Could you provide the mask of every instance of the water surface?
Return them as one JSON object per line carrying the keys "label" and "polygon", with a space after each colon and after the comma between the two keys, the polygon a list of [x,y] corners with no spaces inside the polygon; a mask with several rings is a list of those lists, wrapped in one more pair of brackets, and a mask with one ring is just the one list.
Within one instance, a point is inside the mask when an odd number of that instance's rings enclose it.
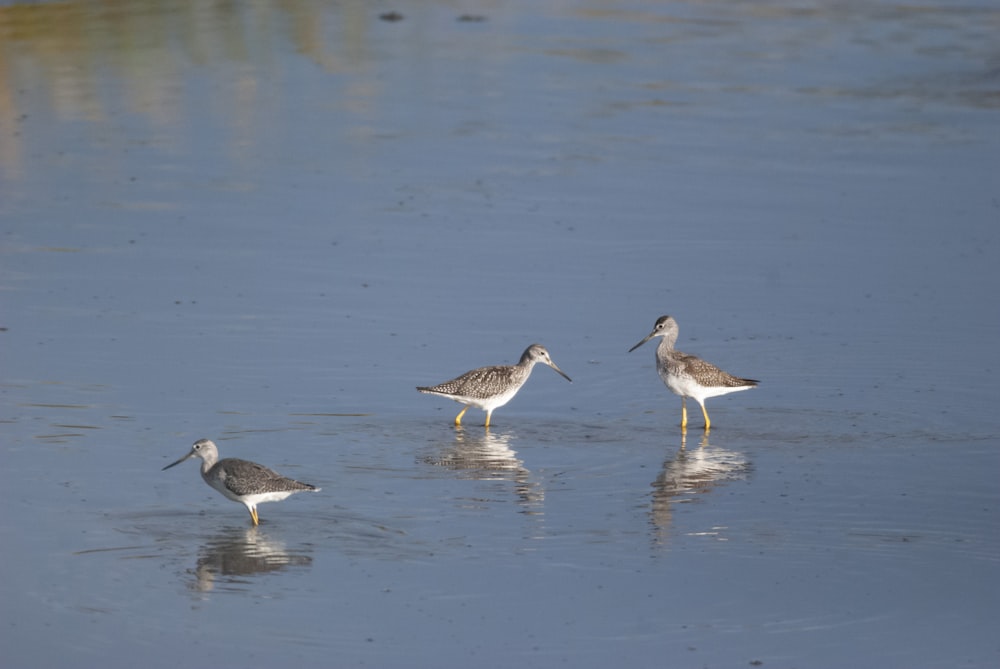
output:
{"label": "water surface", "polygon": [[[394,10],[362,3],[43,3],[0,6],[0,358],[4,649],[10,666],[127,666],[139,654],[152,666],[301,663],[347,666],[652,666],[693,667],[994,666],[997,661],[999,424],[995,416],[998,166],[998,10],[990,4],[797,3],[405,3]],[[651,346],[626,353],[667,312],[680,322],[679,347],[763,383],[753,391],[709,401],[713,430],[678,429],[680,403],[656,377]],[[216,440],[223,456],[251,458],[324,489],[260,507],[261,527],[200,481],[194,464],[159,472],[203,436]],[[533,341],[544,343],[572,385],[542,366],[486,432],[474,408],[456,430],[458,405],[414,391],[480,365],[512,362]]]}

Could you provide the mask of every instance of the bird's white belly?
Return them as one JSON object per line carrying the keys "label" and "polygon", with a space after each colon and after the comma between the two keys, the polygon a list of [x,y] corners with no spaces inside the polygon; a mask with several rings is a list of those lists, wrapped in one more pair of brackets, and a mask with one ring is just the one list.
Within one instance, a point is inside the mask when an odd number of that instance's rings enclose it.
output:
{"label": "bird's white belly", "polygon": [[273,502],[280,501],[285,499],[296,491],[281,491],[279,492],[272,492],[252,494],[244,496],[243,501],[254,505],[267,502]]}
{"label": "bird's white belly", "polygon": [[488,398],[466,397],[468,396],[451,398],[458,402],[475,407],[483,410],[490,411],[503,406],[509,402],[516,394],[520,387],[508,391]]}
{"label": "bird's white belly", "polygon": [[696,397],[698,392],[702,388],[689,377],[673,376],[669,376],[665,373],[661,373],[661,378],[669,390],[674,393],[683,397]]}

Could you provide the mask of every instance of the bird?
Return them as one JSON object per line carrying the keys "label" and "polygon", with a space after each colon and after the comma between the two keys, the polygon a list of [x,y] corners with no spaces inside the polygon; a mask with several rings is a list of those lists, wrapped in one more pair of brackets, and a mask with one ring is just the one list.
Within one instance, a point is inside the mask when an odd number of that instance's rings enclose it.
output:
{"label": "bird", "polygon": [[198,439],[187,454],[162,469],[164,471],[194,457],[202,459],[201,475],[205,482],[228,499],[243,504],[249,511],[254,527],[260,524],[256,505],[266,502],[280,501],[295,493],[306,491],[317,492],[322,490],[315,486],[285,477],[270,469],[255,462],[234,458],[219,459],[218,449],[215,443],[208,439]]}
{"label": "bird", "polygon": [[630,353],[654,337],[663,337],[656,350],[656,365],[658,374],[669,390],[682,397],[682,416],[681,427],[686,429],[687,423],[686,398],[690,397],[698,402],[704,415],[706,432],[710,429],[711,423],[705,405],[705,399],[752,388],[759,384],[759,380],[735,377],[712,364],[695,356],[678,351],[674,347],[680,330],[675,319],[667,314],[657,319],[652,332],[630,349]]}
{"label": "bird", "polygon": [[509,402],[513,398],[528,379],[535,364],[542,363],[552,368],[568,381],[572,382],[569,376],[556,366],[545,347],[540,344],[532,344],[523,353],[518,364],[489,366],[475,369],[467,372],[456,378],[434,386],[418,386],[417,390],[422,393],[442,396],[466,405],[455,419],[455,425],[460,427],[462,418],[471,405],[486,411],[485,427],[489,428],[493,411]]}

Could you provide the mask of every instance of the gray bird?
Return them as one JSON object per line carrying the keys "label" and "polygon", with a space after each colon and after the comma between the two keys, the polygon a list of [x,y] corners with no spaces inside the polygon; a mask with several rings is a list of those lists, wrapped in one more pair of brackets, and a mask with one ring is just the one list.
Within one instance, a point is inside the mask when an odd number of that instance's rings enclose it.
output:
{"label": "gray bird", "polygon": [[201,475],[205,482],[228,499],[243,504],[250,513],[254,527],[260,523],[256,508],[259,503],[280,501],[295,493],[306,491],[318,492],[320,488],[285,477],[262,465],[250,461],[234,458],[219,459],[217,446],[210,439],[200,439],[194,443],[190,452],[176,461],[164,467],[163,471],[194,457],[202,459]]}
{"label": "gray bird", "polygon": [[705,430],[709,431],[711,423],[704,402],[708,398],[753,388],[760,383],[756,380],[736,377],[697,357],[679,351],[674,348],[679,332],[678,324],[672,316],[664,315],[657,320],[651,333],[629,350],[630,353],[654,337],[663,337],[655,352],[657,372],[668,389],[682,397],[682,429],[687,427],[686,398],[690,397],[696,400],[701,407],[705,421]]}

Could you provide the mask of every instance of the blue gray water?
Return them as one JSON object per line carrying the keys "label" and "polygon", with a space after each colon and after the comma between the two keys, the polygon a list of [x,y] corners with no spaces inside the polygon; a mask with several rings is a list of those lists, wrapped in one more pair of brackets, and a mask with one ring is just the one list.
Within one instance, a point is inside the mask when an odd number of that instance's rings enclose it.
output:
{"label": "blue gray water", "polygon": [[[590,2],[307,2],[73,2],[0,6],[0,546],[0,638],[5,666],[268,666],[609,667],[994,667],[1000,657],[999,421],[996,411],[1000,203],[1000,9],[994,3]],[[708,401],[714,429],[679,431],[680,403],[655,376],[652,344],[627,353],[664,313],[681,323],[678,347],[762,383],[758,389]],[[224,456],[253,459],[324,490],[260,507],[261,524],[203,484],[193,463],[160,472],[201,437],[214,438]],[[511,363],[532,342],[542,342],[573,384],[542,366],[486,432],[475,408],[454,428],[459,405],[414,391],[483,364]]]}

